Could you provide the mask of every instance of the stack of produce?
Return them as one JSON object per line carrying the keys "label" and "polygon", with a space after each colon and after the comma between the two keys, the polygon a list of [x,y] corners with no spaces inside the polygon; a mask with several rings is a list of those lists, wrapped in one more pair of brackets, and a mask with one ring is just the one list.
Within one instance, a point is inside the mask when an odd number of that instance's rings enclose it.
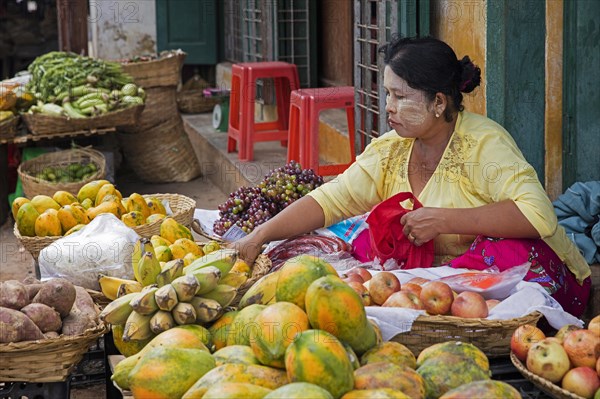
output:
{"label": "stack of produce", "polygon": [[117,364],[112,378],[122,389],[130,389],[135,397],[186,398],[221,398],[225,397],[300,398],[439,398],[488,397],[521,398],[516,390],[505,383],[490,380],[489,362],[484,353],[471,344],[448,342],[433,346],[416,357],[406,346],[393,342],[382,342],[378,327],[368,320],[360,296],[340,279],[332,266],[313,256],[302,255],[289,261],[278,271],[260,279],[244,297],[238,309],[227,311],[207,329],[197,325],[178,326],[159,334],[136,353]]}
{"label": "stack of produce", "polygon": [[257,226],[267,221],[296,200],[323,184],[323,178],[315,173],[312,169],[302,169],[299,163],[292,161],[283,167],[270,171],[256,187],[242,187],[230,194],[228,199],[218,206],[220,218],[214,223],[215,234],[224,235],[231,226],[235,225],[248,234]]}
{"label": "stack of produce", "polygon": [[[516,362],[524,362],[527,370],[545,381],[547,387],[554,387],[555,391],[563,390],[568,392],[559,392],[565,397],[570,394],[574,394],[582,398],[589,399],[600,397],[600,315],[596,315],[589,323],[587,329],[568,324],[561,327],[553,337],[547,337],[539,328],[529,325],[519,327],[513,334],[510,345],[513,356],[517,358]],[[517,363],[521,368],[524,365]]]}
{"label": "stack of produce", "polygon": [[121,128],[118,135],[119,141],[128,162],[138,177],[147,182],[186,182],[200,175],[200,166],[190,141],[184,129],[182,120],[177,107],[177,85],[180,79],[180,73],[185,53],[179,51],[163,53],[159,56],[139,57],[129,60],[121,60],[124,69],[132,74],[137,84],[143,85],[146,90],[146,105],[139,119],[139,123],[134,126]]}

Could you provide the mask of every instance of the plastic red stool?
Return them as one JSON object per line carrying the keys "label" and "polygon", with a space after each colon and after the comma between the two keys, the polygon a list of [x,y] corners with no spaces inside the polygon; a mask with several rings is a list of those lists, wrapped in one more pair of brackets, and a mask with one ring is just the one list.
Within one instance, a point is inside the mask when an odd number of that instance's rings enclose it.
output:
{"label": "plastic red stool", "polygon": [[[290,117],[288,149],[287,161],[296,160],[304,167],[312,169],[320,175],[324,176],[341,174],[356,160],[355,152],[354,131],[355,127],[354,110],[354,88],[350,86],[343,87],[313,88],[292,91],[290,101]],[[319,160],[319,115],[322,110],[345,108],[347,116],[349,148],[350,152],[350,162],[346,164],[320,165]]]}
{"label": "plastic red stool", "polygon": [[[228,152],[234,152],[239,143],[239,159],[245,161],[253,161],[253,148],[255,142],[270,141],[281,141],[284,145],[288,139],[290,92],[299,88],[299,79],[296,65],[284,62],[264,62],[242,63],[232,65],[232,75],[228,131]],[[276,121],[260,122],[255,122],[256,81],[262,79],[273,79],[275,87],[277,113],[278,117]]]}

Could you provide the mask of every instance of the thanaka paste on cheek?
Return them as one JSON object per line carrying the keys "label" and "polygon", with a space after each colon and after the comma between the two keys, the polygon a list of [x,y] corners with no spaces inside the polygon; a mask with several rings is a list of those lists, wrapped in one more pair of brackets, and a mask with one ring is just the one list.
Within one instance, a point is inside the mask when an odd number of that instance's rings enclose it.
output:
{"label": "thanaka paste on cheek", "polygon": [[399,101],[397,111],[399,117],[402,121],[404,125],[409,126],[419,126],[423,124],[426,119],[428,113],[425,104],[412,100],[404,99]]}

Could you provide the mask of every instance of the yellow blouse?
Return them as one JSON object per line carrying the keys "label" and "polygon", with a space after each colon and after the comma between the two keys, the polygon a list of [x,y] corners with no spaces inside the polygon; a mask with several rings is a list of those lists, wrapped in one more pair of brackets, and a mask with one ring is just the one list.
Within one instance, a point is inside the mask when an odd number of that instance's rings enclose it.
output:
{"label": "yellow blouse", "polygon": [[[471,208],[508,199],[512,199],[544,240],[566,264],[580,282],[591,274],[590,268],[574,243],[568,239],[563,228],[558,225],[552,204],[546,194],[534,170],[524,157],[511,136],[503,127],[483,116],[464,111],[459,113],[455,128],[437,168],[418,197],[423,206],[446,208]],[[323,208],[326,227],[341,220],[370,211],[375,205],[400,192],[412,192],[408,177],[408,163],[415,139],[399,137],[394,130],[371,142],[364,151],[344,173],[309,194]],[[442,264],[465,252],[475,237],[455,234],[442,234],[435,239],[435,265]]]}

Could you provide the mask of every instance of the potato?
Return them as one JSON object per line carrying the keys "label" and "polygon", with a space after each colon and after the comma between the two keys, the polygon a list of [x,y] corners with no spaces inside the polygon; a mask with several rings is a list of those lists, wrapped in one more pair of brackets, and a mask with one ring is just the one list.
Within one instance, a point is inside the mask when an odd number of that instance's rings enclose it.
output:
{"label": "potato", "polygon": [[56,332],[52,331],[44,334],[44,335],[46,339],[57,338],[59,337],[59,334]]}
{"label": "potato", "polygon": [[43,333],[52,332],[50,331],[59,332],[62,326],[62,322],[59,313],[52,308],[42,303],[32,303],[20,310],[33,321]]}
{"label": "potato", "polygon": [[85,288],[79,286],[75,286],[76,294],[76,298],[72,310],[75,308],[79,310],[80,312],[89,316],[94,319],[98,316],[99,312],[96,307],[92,298],[86,290]]}
{"label": "potato", "polygon": [[40,330],[31,319],[30,319],[24,314],[17,310],[4,307],[0,307],[0,343],[7,343],[41,339],[45,338]]}
{"label": "potato", "polygon": [[0,283],[0,307],[4,307],[13,309],[18,310],[26,306],[30,303],[29,295],[25,285],[20,282],[16,280],[8,280]]}
{"label": "potato", "polygon": [[25,287],[28,293],[29,299],[32,300],[37,294],[43,285],[42,283],[33,283],[31,284],[25,285]]}
{"label": "potato", "polygon": [[74,285],[67,280],[60,278],[54,278],[45,282],[32,301],[34,303],[42,303],[55,309],[59,313],[62,318],[66,317],[70,312],[76,297],[76,293]]}
{"label": "potato", "polygon": [[37,284],[41,284],[42,282],[32,275],[29,275],[23,279],[22,282],[24,285]]}
{"label": "potato", "polygon": [[85,289],[75,285],[76,294],[76,298],[72,308],[69,314],[63,321],[62,333],[65,335],[77,335],[82,333],[89,328],[96,326],[98,313],[91,297]]}

